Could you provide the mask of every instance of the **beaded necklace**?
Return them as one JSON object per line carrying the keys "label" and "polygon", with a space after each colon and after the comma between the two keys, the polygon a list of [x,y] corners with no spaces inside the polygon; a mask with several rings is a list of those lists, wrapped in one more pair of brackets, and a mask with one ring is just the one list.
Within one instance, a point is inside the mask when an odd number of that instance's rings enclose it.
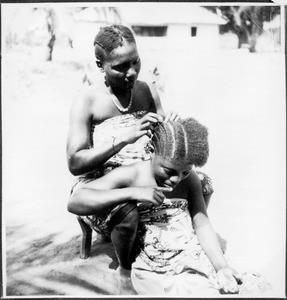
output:
{"label": "beaded necklace", "polygon": [[131,107],[132,103],[132,90],[131,90],[129,103],[127,107],[125,108],[121,105],[119,101],[114,94],[110,93],[109,89],[107,89],[110,97],[114,104],[120,112],[128,112]]}

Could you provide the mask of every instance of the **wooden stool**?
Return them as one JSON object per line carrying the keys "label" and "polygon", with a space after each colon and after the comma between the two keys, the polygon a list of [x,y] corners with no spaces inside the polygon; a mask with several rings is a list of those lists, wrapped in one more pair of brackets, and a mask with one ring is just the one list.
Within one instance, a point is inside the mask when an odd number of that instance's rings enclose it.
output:
{"label": "wooden stool", "polygon": [[[85,259],[86,259],[90,256],[92,239],[92,230],[88,224],[86,224],[80,216],[77,216],[77,219],[81,227],[83,235],[82,237],[82,241],[80,251],[80,258]],[[137,207],[135,204],[127,202],[122,204],[118,205],[117,211],[113,216],[110,221],[111,226],[113,226],[113,224],[118,224],[133,210]],[[111,242],[111,238],[103,236],[99,234],[101,241],[106,242]]]}

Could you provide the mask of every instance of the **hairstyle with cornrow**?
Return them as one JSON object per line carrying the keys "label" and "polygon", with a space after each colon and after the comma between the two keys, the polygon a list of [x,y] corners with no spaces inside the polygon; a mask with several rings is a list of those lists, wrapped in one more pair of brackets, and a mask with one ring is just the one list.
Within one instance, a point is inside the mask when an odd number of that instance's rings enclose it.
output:
{"label": "hairstyle with cornrow", "polygon": [[171,121],[160,123],[155,129],[151,142],[154,149],[154,153],[164,158],[187,163],[200,167],[206,163],[209,155],[208,132],[207,128],[196,120],[192,118],[185,119],[181,119],[177,121]]}
{"label": "hairstyle with cornrow", "polygon": [[96,36],[94,41],[95,53],[96,58],[101,62],[102,62],[106,59],[106,55],[110,53],[113,50],[120,46],[123,46],[124,41],[125,41],[129,43],[136,43],[134,36],[131,30],[127,27],[123,25],[113,25],[109,26],[101,27],[100,30]]}

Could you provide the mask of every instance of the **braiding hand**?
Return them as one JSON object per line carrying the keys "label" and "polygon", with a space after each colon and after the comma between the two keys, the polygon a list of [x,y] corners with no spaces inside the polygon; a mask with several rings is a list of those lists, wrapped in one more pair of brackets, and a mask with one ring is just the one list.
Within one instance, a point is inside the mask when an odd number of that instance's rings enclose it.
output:
{"label": "braiding hand", "polygon": [[146,186],[148,187],[136,187],[132,188],[133,190],[133,198],[138,201],[144,203],[151,204],[157,206],[161,205],[163,202],[165,198],[164,192],[171,192],[173,188],[163,187],[152,187]]}
{"label": "braiding hand", "polygon": [[137,122],[135,126],[129,131],[125,137],[126,143],[129,144],[133,143],[143,136],[146,135],[149,137],[151,137],[153,131],[156,124],[163,121],[163,118],[159,115],[155,113],[151,113],[146,114],[143,118],[138,121]]}

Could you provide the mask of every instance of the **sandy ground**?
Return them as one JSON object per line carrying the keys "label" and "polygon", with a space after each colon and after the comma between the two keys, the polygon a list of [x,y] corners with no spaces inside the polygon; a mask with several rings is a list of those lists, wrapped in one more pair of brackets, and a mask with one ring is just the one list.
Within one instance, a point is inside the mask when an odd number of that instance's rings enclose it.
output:
{"label": "sandy ground", "polygon": [[[209,216],[215,228],[228,242],[227,246],[231,264],[240,271],[250,271],[262,273],[273,285],[273,297],[283,297],[285,292],[285,251],[286,221],[285,128],[284,57],[280,54],[249,54],[243,51],[220,50],[206,53],[196,52],[182,53],[168,52],[164,54],[157,52],[152,56],[142,53],[144,65],[151,65],[157,60],[165,90],[161,93],[164,108],[175,109],[184,116],[192,115],[210,128],[210,140],[211,156],[204,170],[213,178],[215,190],[209,210]],[[114,276],[117,263],[111,246],[94,239],[91,258],[84,260],[79,259],[80,228],[74,216],[67,212],[66,205],[72,181],[66,165],[65,146],[68,124],[69,107],[72,99],[82,87],[83,70],[81,62],[58,55],[52,63],[45,62],[30,49],[20,48],[6,53],[3,57],[2,104],[3,179],[3,270],[5,291],[7,296],[32,295],[59,295],[74,296],[119,295]],[[147,76],[148,70],[144,68],[142,77]],[[134,294],[133,290],[126,290],[125,294]]]}

